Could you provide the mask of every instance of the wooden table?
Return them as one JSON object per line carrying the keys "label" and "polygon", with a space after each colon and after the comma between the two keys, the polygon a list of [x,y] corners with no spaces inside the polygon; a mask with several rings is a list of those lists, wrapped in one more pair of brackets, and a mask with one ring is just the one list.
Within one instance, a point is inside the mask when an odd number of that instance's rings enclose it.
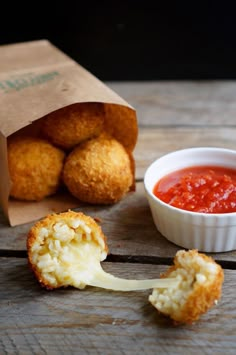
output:
{"label": "wooden table", "polygon": [[[221,301],[195,324],[176,327],[166,318],[159,316],[148,300],[149,291],[129,292],[112,292],[90,287],[82,291],[70,288],[54,291],[42,290],[27,266],[26,249],[26,235],[32,223],[11,228],[1,213],[0,223],[0,354],[161,354],[236,354],[236,251],[211,255],[225,268],[225,279]],[[144,82],[140,83],[107,83],[137,109],[139,125],[139,138],[135,153],[137,169],[136,173],[137,189],[135,193],[129,195],[116,205],[108,207],[90,207],[83,210],[87,214],[101,218],[103,231],[107,235],[110,254],[104,265],[105,269],[121,277],[151,278],[156,276],[166,268],[179,248],[165,239],[155,228],[144,192],[143,181],[144,171],[153,160],[168,152],[185,147],[214,146],[236,149],[236,82]]]}

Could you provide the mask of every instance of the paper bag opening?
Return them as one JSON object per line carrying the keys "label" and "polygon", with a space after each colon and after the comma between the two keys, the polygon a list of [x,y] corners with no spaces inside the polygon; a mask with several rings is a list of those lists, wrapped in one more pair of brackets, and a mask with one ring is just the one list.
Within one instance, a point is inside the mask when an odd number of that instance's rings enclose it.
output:
{"label": "paper bag opening", "polygon": [[38,136],[40,128],[40,123],[50,114],[55,114],[65,109],[75,109],[82,105],[90,105],[97,104],[101,106],[104,114],[104,126],[107,132],[122,144],[131,156],[133,173],[134,177],[134,162],[132,153],[136,144],[138,132],[136,113],[132,107],[114,92],[85,69],[61,52],[46,40],[43,40],[0,47],[0,98],[1,102],[0,109],[0,168],[2,172],[0,190],[0,203],[6,216],[12,226],[32,221],[45,216],[49,213],[62,211],[84,205],[62,188],[57,193],[38,202],[27,202],[9,199],[10,185],[7,157],[7,139],[13,135],[26,134]]}

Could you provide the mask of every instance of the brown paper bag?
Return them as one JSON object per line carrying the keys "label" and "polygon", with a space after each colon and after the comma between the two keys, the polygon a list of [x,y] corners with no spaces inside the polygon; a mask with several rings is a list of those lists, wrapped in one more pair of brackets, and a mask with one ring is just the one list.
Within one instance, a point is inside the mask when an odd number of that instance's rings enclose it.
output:
{"label": "brown paper bag", "polygon": [[7,158],[7,138],[21,129],[31,129],[31,124],[35,121],[54,111],[67,106],[84,102],[99,102],[104,104],[105,110],[105,129],[124,145],[132,153],[136,143],[138,130],[135,110],[126,102],[104,84],[66,55],[59,50],[46,40],[30,42],[0,46],[0,169],[1,173],[0,186],[0,203],[4,212],[12,226],[35,220],[44,216],[49,213],[62,211],[79,206],[79,201],[72,197],[69,193],[57,194],[38,202],[26,202],[9,199],[10,181]]}

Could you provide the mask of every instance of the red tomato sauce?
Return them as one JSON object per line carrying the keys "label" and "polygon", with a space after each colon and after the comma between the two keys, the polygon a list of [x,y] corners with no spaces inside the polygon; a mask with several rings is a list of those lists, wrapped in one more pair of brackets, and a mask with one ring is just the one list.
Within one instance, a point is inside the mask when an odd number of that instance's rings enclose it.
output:
{"label": "red tomato sauce", "polygon": [[229,168],[214,166],[198,166],[187,168],[173,172],[160,179],[156,184],[153,190],[154,195],[169,205],[185,210],[206,213],[227,213],[236,212],[236,170]]}

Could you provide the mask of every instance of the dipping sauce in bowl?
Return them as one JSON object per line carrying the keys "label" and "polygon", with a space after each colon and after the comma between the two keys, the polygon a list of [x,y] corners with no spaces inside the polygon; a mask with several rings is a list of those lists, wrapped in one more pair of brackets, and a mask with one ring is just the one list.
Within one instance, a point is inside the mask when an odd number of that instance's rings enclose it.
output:
{"label": "dipping sauce in bowl", "polygon": [[191,167],[175,171],[161,178],[156,184],[153,190],[154,195],[164,202],[170,205],[185,210],[206,213],[227,213],[236,212],[236,170],[230,168],[215,166],[194,166]]}
{"label": "dipping sauce in bowl", "polygon": [[236,150],[223,149],[223,148],[200,147],[198,148],[190,148],[172,152],[165,155],[155,160],[148,168],[145,173],[144,180],[144,185],[154,222],[159,232],[170,241],[179,246],[189,249],[195,249],[206,252],[220,252],[232,250],[236,250]]}

